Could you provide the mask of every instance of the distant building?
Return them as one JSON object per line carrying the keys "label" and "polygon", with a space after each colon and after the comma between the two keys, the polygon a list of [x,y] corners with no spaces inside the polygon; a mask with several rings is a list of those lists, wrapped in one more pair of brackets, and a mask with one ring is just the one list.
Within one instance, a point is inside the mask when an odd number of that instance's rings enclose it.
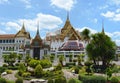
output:
{"label": "distant building", "polygon": [[69,15],[67,15],[67,18],[65,23],[62,29],[58,30],[54,32],[50,32],[46,34],[46,41],[49,42],[50,46],[50,50],[51,54],[58,55],[64,55],[66,57],[71,54],[73,55],[73,59],[74,58],[78,55],[83,54],[85,54],[85,45],[86,45],[82,39],[80,33],[81,32],[76,31],[71,24],[69,19]]}
{"label": "distant building", "polygon": [[27,54],[34,58],[35,58],[39,59],[43,57],[45,53],[46,54],[50,52],[48,52],[49,50],[49,46],[44,43],[40,37],[39,33],[39,29],[38,28],[37,33],[34,39],[31,39],[30,33],[25,30],[25,28],[24,23],[22,27],[16,34],[6,34],[0,35],[0,57],[2,57],[2,55],[7,55],[5,54],[9,55],[12,51],[13,52],[17,54],[27,55],[25,54]]}

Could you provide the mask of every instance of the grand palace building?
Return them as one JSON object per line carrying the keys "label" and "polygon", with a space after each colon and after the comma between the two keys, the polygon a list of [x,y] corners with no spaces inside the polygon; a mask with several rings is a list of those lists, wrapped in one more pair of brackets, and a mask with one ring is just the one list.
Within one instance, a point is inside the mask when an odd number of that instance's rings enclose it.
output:
{"label": "grand palace building", "polygon": [[12,52],[17,53],[15,54],[19,54],[26,55],[27,54],[34,58],[41,59],[42,59],[44,55],[49,55],[51,54],[56,56],[60,55],[64,55],[66,58],[70,55],[74,55],[71,57],[76,58],[77,58],[77,56],[81,54],[85,54],[85,48],[87,43],[85,43],[82,39],[80,32],[76,30],[75,29],[71,24],[69,19],[69,15],[67,15],[67,18],[64,24],[63,28],[60,29],[53,32],[50,32],[46,33],[46,37],[44,38],[44,42],[41,38],[39,34],[39,25],[37,28],[36,34],[34,38],[31,38],[30,33],[25,30],[24,22],[21,29],[15,34],[6,34],[0,35],[0,57],[2,57],[2,55],[9,54]]}

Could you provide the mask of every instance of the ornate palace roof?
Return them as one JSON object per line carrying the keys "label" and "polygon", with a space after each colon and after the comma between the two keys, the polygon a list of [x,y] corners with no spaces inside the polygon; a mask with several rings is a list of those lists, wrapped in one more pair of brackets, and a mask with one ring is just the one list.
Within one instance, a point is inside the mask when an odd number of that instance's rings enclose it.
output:
{"label": "ornate palace roof", "polygon": [[82,43],[76,40],[70,40],[66,42],[59,48],[60,51],[64,50],[62,51],[72,51],[70,50],[75,51],[83,51],[84,49],[84,47]]}
{"label": "ornate palace roof", "polygon": [[29,32],[26,32],[25,27],[23,22],[23,25],[20,31],[19,30],[15,36],[16,37],[25,37],[29,39],[31,39],[30,34]]}
{"label": "ornate palace roof", "polygon": [[16,37],[15,36],[15,34],[2,34],[1,36],[0,34],[0,39],[8,39]]}

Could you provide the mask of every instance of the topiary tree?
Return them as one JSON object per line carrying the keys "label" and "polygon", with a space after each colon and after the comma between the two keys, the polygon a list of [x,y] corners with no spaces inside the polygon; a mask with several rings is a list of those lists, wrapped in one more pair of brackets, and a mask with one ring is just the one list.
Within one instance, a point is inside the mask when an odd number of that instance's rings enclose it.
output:
{"label": "topiary tree", "polygon": [[15,82],[16,83],[23,83],[23,79],[21,78],[17,78]]}
{"label": "topiary tree", "polygon": [[4,78],[0,78],[0,83],[7,83],[6,79]]}
{"label": "topiary tree", "polygon": [[68,81],[68,83],[83,83],[77,79],[74,78],[70,78]]}
{"label": "topiary tree", "polygon": [[112,77],[110,81],[112,83],[119,83],[119,81],[116,77]]}
{"label": "topiary tree", "polygon": [[54,83],[54,80],[52,79],[48,79],[48,82],[46,83]]}
{"label": "topiary tree", "polygon": [[65,77],[62,76],[60,77],[55,78],[55,83],[67,83],[67,81]]}
{"label": "topiary tree", "polygon": [[60,62],[56,67],[55,70],[62,70],[62,66]]}
{"label": "topiary tree", "polygon": [[19,66],[19,70],[25,72],[26,71],[26,67],[25,67],[24,63],[20,63]]}
{"label": "topiary tree", "polygon": [[93,62],[87,61],[86,63],[85,61],[86,71],[88,74],[89,76],[91,72],[92,74],[92,67],[91,69],[92,63]]}
{"label": "topiary tree", "polygon": [[35,68],[34,73],[37,78],[38,78],[42,77],[43,73],[43,70],[41,65],[39,63]]}

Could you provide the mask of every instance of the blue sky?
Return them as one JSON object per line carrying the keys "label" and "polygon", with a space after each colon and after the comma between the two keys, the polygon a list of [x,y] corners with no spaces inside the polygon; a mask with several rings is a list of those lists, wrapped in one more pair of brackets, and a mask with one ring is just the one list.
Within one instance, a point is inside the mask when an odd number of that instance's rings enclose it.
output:
{"label": "blue sky", "polygon": [[86,28],[90,29],[92,33],[99,32],[102,30],[102,19],[104,23],[104,27],[106,34],[107,34],[118,44],[116,45],[120,45],[120,4],[120,0],[0,0],[0,34],[15,34],[17,31],[21,29],[23,22],[25,23],[26,30],[30,32],[31,36],[34,37],[36,33],[37,23],[39,20],[40,34],[42,38],[44,38],[47,32],[51,31],[52,32],[61,28],[62,28],[66,19],[67,11],[69,11],[69,15],[71,23],[75,29],[81,31],[85,28]]}

